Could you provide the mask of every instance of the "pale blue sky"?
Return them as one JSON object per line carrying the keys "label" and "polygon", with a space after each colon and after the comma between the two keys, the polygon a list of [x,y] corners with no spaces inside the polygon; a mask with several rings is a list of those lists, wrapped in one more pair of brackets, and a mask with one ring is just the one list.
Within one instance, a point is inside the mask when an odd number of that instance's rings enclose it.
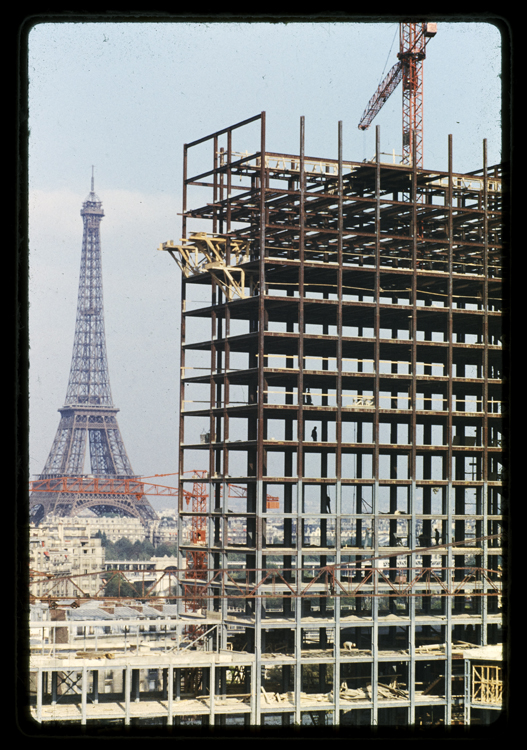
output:
{"label": "pale blue sky", "polygon": [[[72,352],[82,234],[81,206],[90,189],[91,166],[95,164],[95,187],[105,210],[102,235],[106,330],[112,392],[123,437],[134,471],[144,475],[177,471],[177,402],[178,396],[179,270],[170,257],[156,250],[160,242],[181,237],[182,145],[265,110],[267,114],[267,149],[287,153],[298,153],[300,116],[305,116],[307,155],[336,158],[338,120],[343,121],[344,159],[361,161],[374,155],[375,124],[381,125],[381,151],[401,153],[401,87],[397,89],[367,132],[358,131],[358,122],[381,78],[398,59],[398,23],[164,23],[42,23],[29,34],[30,324],[30,473],[41,472],[59,423],[58,408],[64,404]],[[487,137],[490,165],[501,159],[501,36],[490,22],[449,23],[438,20],[438,34],[429,42],[424,67],[424,167],[446,170],[448,134],[453,134],[454,171],[474,171],[482,167],[482,140]],[[237,150],[255,150],[255,143],[234,143]]]}

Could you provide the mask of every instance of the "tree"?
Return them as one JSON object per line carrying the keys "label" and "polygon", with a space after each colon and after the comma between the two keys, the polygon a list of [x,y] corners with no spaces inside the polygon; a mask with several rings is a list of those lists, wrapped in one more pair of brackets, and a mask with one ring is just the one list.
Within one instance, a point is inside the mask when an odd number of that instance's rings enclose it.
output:
{"label": "tree", "polygon": [[156,547],[154,554],[159,557],[169,556],[170,557],[176,556],[177,552],[177,545],[171,545],[164,543]]}
{"label": "tree", "polygon": [[128,582],[120,571],[108,571],[108,575],[109,577],[105,587],[105,596],[110,597],[115,596],[136,597],[140,593]]}
{"label": "tree", "polygon": [[107,536],[105,532],[99,530],[95,533],[94,538],[100,538],[101,540],[101,546],[105,548],[111,543]]}
{"label": "tree", "polygon": [[134,559],[134,545],[129,538],[122,537],[115,544],[116,552],[118,556],[117,559],[122,560],[130,560]]}

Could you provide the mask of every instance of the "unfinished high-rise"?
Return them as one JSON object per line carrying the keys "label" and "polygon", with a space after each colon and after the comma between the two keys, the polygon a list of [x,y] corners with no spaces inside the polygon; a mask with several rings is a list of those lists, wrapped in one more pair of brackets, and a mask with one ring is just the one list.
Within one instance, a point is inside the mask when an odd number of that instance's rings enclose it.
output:
{"label": "unfinished high-rise", "polygon": [[451,139],[446,172],[382,162],[378,129],[376,158],[369,162],[344,162],[341,127],[335,135],[335,158],[306,156],[303,118],[297,155],[268,151],[264,113],[184,146],[182,241],[163,244],[181,267],[181,326],[179,543],[182,570],[181,607],[221,617],[219,647],[253,655],[254,721],[259,724],[312,722],[323,724],[431,724],[490,720],[501,706],[503,621],[503,528],[507,501],[503,449],[505,409],[502,388],[502,176],[500,166],[488,166],[483,142],[481,168],[468,174],[453,173]]}

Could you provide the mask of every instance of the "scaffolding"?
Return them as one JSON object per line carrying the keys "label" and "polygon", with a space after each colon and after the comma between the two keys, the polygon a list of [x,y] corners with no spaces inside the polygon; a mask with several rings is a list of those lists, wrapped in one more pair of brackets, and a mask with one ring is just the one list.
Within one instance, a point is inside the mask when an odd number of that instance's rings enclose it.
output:
{"label": "scaffolding", "polygon": [[[280,657],[268,644],[286,643],[282,679],[298,697],[309,680],[302,643],[309,639],[319,656],[308,662],[331,697],[320,721],[330,723],[452,723],[463,700],[463,675],[452,656],[456,641],[485,646],[502,640],[502,598],[488,595],[502,569],[506,469],[503,449],[506,413],[502,391],[502,167],[488,165],[484,141],[482,168],[466,175],[453,172],[451,136],[448,143],[448,170],[434,171],[382,161],[378,127],[375,158],[371,162],[344,162],[340,122],[336,159],[306,156],[304,118],[300,121],[299,154],[291,155],[267,151],[265,112],[184,146],[182,240],[162,244],[182,269],[180,471],[191,463],[208,471],[207,568],[221,572],[241,563],[253,588],[275,586],[274,598],[246,598],[241,608],[220,586],[207,605],[220,612],[225,626],[245,617],[244,638],[263,665]],[[330,589],[299,602],[290,593],[312,565],[314,578],[333,565],[341,574],[347,564],[375,580],[381,575],[395,588],[406,585],[406,595],[337,596]],[[442,570],[436,581],[453,576],[441,597],[410,582],[436,564]],[[381,698],[377,688],[393,673],[405,693]],[[224,487],[228,481],[245,488],[245,500],[230,508]],[[282,710],[283,722],[302,722],[300,702]],[[363,698],[352,709],[343,699],[347,689],[363,688]],[[256,716],[260,724],[277,706],[257,699]],[[185,556],[186,509],[180,504],[180,551]],[[423,695],[436,702],[432,711],[424,710]],[[264,504],[267,493],[278,499],[273,508]],[[469,568],[475,572],[470,593],[466,573]],[[210,441],[199,442],[199,431],[207,431]],[[341,643],[357,643],[348,652]]]}

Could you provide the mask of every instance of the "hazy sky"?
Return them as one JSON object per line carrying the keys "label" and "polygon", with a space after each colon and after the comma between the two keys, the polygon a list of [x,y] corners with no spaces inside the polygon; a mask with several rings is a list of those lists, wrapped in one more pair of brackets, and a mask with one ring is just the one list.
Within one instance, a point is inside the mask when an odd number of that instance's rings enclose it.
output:
{"label": "hazy sky", "polygon": [[[401,153],[401,86],[395,91],[367,132],[358,131],[358,121],[381,79],[397,61],[398,23],[62,23],[37,24],[29,34],[30,338],[30,474],[35,475],[43,469],[59,423],[58,408],[64,405],[73,345],[82,237],[81,207],[90,190],[91,168],[95,164],[95,189],[106,213],[101,225],[106,333],[112,394],[123,439],[135,473],[145,475],[177,471],[177,426],[179,363],[179,270],[169,255],[156,250],[162,241],[181,238],[182,145],[266,110],[268,150],[298,154],[300,116],[305,115],[307,156],[337,158],[338,120],[343,122],[344,159],[360,161],[375,154],[375,125],[381,125],[381,151]],[[449,23],[438,20],[438,34],[429,42],[424,67],[424,167],[446,170],[448,134],[453,134],[454,171],[464,172],[482,168],[482,139],[487,138],[490,165],[501,160],[501,36],[490,22]],[[239,150],[254,149],[251,143],[235,145]]]}

